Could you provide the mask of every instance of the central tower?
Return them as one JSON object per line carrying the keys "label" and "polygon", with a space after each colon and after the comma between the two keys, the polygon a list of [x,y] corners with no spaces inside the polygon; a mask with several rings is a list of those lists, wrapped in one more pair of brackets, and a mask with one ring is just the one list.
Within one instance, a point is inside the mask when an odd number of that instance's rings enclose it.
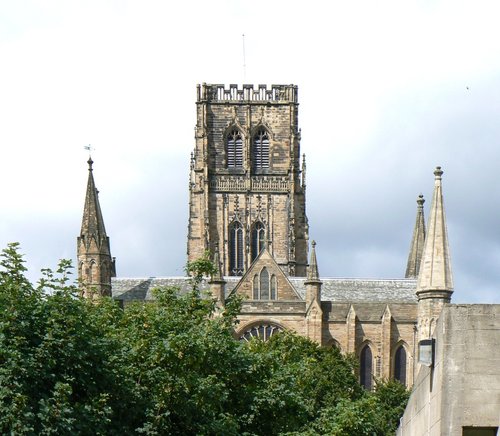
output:
{"label": "central tower", "polygon": [[203,84],[197,86],[197,122],[195,130],[195,149],[191,159],[189,190],[190,194],[188,236],[188,260],[192,261],[202,256],[207,249],[212,253],[218,251],[224,275],[237,276],[245,272],[265,246],[284,272],[292,276],[305,276],[308,256],[308,227],[305,209],[305,158],[300,166],[300,131],[298,127],[298,116],[297,85],[273,85],[269,88],[264,85],[243,85],[240,90],[237,85],[217,85]]}

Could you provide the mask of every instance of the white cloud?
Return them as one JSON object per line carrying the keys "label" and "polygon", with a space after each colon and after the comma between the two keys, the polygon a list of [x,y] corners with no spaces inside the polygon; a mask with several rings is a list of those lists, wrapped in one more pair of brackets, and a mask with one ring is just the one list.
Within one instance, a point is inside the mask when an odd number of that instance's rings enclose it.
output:
{"label": "white cloud", "polygon": [[500,236],[496,230],[498,187],[497,169],[499,132],[500,51],[499,5],[492,1],[386,1],[332,2],[215,0],[172,3],[161,1],[5,1],[0,4],[0,143],[2,148],[0,242],[21,240],[33,268],[54,264],[57,257],[74,255],[87,177],[85,144],[94,145],[95,174],[107,227],[120,275],[157,275],[180,274],[184,263],[189,155],[194,145],[196,83],[242,83],[244,75],[242,37],[245,33],[247,83],[298,83],[303,150],[308,159],[308,211],[312,234],[317,241],[321,273],[328,275],[403,275],[414,219],[416,195],[422,191],[430,201],[433,166],[441,164],[445,171],[444,185],[456,282],[455,301],[499,300],[495,292]]}

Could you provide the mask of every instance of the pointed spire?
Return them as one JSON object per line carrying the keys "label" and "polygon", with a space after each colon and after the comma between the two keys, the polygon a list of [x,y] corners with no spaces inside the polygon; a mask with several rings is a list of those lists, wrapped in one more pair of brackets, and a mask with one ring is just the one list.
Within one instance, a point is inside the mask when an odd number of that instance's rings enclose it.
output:
{"label": "pointed spire", "polygon": [[100,295],[106,295],[111,296],[111,277],[116,277],[115,259],[111,257],[109,238],[106,233],[104,222],[99,202],[98,191],[96,188],[93,175],[93,161],[89,156],[88,165],[89,173],[80,235],[77,239],[78,272],[81,283],[83,295],[89,298],[94,298]]}
{"label": "pointed spire", "polygon": [[[449,300],[453,289],[453,284],[446,223],[442,191],[442,176],[443,172],[439,166],[434,172],[435,178],[435,185],[428,223],[428,231],[425,242],[421,262],[417,285],[417,294],[420,298],[444,298]],[[435,297],[433,291],[438,291]]]}
{"label": "pointed spire", "polygon": [[425,231],[426,233],[423,207],[425,200],[422,194],[420,194],[417,199],[417,215],[408,259],[405,277],[408,278],[417,278],[419,272],[425,239]]}
{"label": "pointed spire", "polygon": [[89,168],[89,172],[82,223],[81,230],[81,236],[85,236],[90,237],[91,235],[95,236],[97,242],[100,243],[101,239],[106,236],[106,232],[98,197],[98,191],[95,185],[93,174],[93,161],[90,156],[88,162]]}
{"label": "pointed spire", "polygon": [[312,246],[310,260],[310,264],[309,264],[307,280],[308,282],[315,281],[319,281],[319,275],[317,261],[315,247],[316,247],[316,243],[313,239],[311,246]]}

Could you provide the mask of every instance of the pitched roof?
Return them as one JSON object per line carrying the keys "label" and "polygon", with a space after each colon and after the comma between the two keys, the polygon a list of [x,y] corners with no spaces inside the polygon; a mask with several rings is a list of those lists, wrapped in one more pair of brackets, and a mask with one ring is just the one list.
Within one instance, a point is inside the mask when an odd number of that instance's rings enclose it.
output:
{"label": "pitched roof", "polygon": [[[345,278],[322,278],[322,301],[327,301],[339,303],[417,303],[416,291],[416,279],[367,279]],[[127,301],[136,300],[150,300],[154,297],[151,292],[154,288],[176,286],[181,294],[187,293],[190,289],[190,282],[188,277],[149,277],[145,278],[112,278],[112,294],[114,298]],[[306,287],[304,283],[308,280],[304,277],[288,277],[288,279],[302,299],[305,299]],[[226,282],[225,292],[227,297],[240,281],[241,277],[228,276],[223,278]],[[208,280],[204,280],[200,286],[200,290],[209,292],[209,285]]]}

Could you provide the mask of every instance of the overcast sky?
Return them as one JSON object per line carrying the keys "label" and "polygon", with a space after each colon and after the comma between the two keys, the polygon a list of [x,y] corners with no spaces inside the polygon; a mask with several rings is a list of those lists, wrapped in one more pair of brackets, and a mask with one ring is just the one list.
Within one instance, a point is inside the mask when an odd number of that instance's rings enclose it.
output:
{"label": "overcast sky", "polygon": [[298,84],[299,88],[299,123],[302,130],[302,151],[307,157],[307,209],[311,238],[316,239],[320,274],[324,277],[367,277],[398,278],[404,275],[416,212],[416,197],[423,192],[429,210],[436,164],[444,167],[443,186],[455,285],[454,302],[500,302],[500,24],[499,1],[400,1],[283,1],[279,0],[144,1],[1,0],[0,5],[0,140],[1,154],[0,247],[18,240],[28,262],[30,278],[37,280],[39,268],[55,266],[59,258],[75,258],[88,173],[86,144],[93,145],[94,173],[118,275],[133,277],[182,275],[186,252],[189,155],[194,146],[196,83]]}

